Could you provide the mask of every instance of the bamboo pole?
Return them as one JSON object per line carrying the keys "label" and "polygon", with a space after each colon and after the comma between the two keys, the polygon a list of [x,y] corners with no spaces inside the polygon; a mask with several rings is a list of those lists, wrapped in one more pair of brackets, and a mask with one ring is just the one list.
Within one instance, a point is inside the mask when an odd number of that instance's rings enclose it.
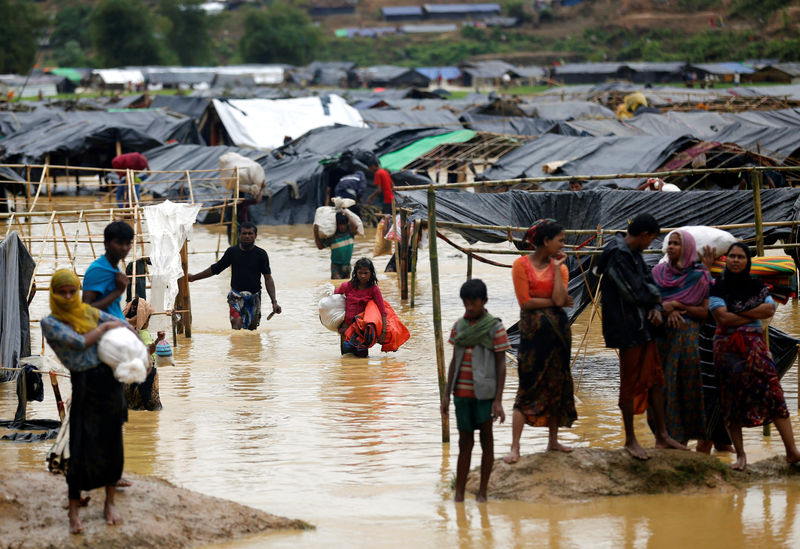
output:
{"label": "bamboo pole", "polygon": [[409,233],[407,225],[408,221],[407,211],[401,209],[400,214],[400,234],[401,236],[398,248],[398,255],[396,258],[396,264],[398,271],[398,277],[400,288],[401,300],[408,300],[408,260],[409,238]]}
{"label": "bamboo pole", "polygon": [[410,281],[410,307],[414,308],[415,304],[416,280],[417,276],[417,262],[419,246],[419,242],[421,235],[422,225],[422,221],[420,220],[414,224],[414,230],[411,242],[412,250],[410,273],[411,280]]}
{"label": "bamboo pole", "polygon": [[194,199],[192,183],[191,176],[189,170],[186,170],[185,173],[188,184],[190,197],[190,204],[194,204],[195,200]]}
{"label": "bamboo pole", "polygon": [[[46,247],[46,243],[43,243],[38,257],[34,266],[34,268],[26,297],[30,300],[31,293],[35,280],[36,272],[41,261]],[[45,235],[45,239],[49,234],[50,228],[52,227],[56,212],[51,212],[50,221],[46,230]]]}
{"label": "bamboo pole", "polygon": [[763,224],[762,220],[761,191],[762,176],[761,172],[755,172],[752,174],[753,192],[754,216],[756,239],[756,246],[758,256],[763,256],[764,250]]}
{"label": "bamboo pole", "polygon": [[471,253],[467,253],[467,272],[466,277],[467,281],[472,279],[473,265],[473,256]]}
{"label": "bamboo pole", "polygon": [[231,228],[231,245],[238,245],[238,209],[239,189],[240,175],[239,168],[237,165],[234,169],[235,183],[233,207],[233,212]]}
{"label": "bamboo pole", "polygon": [[[428,203],[429,251],[431,274],[433,317],[433,323],[439,387],[440,403],[446,390],[446,379],[444,350],[441,321],[441,305],[439,279],[436,227],[435,198],[435,191],[433,186],[429,186],[427,195]],[[450,439],[449,416],[442,415],[442,443],[449,443]]]}
{"label": "bamboo pole", "polygon": [[[585,175],[551,176],[497,180],[481,182],[433,183],[434,189],[450,189],[474,187],[478,188],[526,184],[537,184],[551,182],[565,182],[576,180],[581,182],[620,179],[644,179],[654,177],[659,177],[703,175],[709,173],[726,173],[737,174],[750,172],[775,171],[799,171],[800,167],[796,166],[753,166],[747,167],[673,170],[661,172],[642,172],[611,174]],[[427,190],[431,185],[413,185],[397,187],[398,192],[417,190]],[[549,193],[566,191],[543,189],[528,189],[527,192],[545,192]]]}
{"label": "bamboo pole", "polygon": [[178,281],[178,287],[179,291],[176,301],[176,309],[188,311],[183,314],[180,322],[183,328],[184,337],[191,338],[191,326],[192,322],[191,303],[188,276],[188,240],[185,240],[180,251],[181,265],[184,274]]}

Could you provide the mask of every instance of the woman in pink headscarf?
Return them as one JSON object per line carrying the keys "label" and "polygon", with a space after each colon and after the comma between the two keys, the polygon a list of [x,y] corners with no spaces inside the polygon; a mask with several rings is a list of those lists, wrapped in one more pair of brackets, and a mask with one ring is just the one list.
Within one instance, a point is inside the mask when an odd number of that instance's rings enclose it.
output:
{"label": "woman in pink headscarf", "polygon": [[691,234],[682,230],[674,230],[667,237],[667,262],[658,264],[651,273],[661,292],[666,323],[665,334],[657,341],[665,378],[665,410],[666,426],[671,437],[685,444],[690,439],[706,439],[706,426],[698,339],[700,328],[708,313],[708,300],[711,276],[698,259],[695,241]]}

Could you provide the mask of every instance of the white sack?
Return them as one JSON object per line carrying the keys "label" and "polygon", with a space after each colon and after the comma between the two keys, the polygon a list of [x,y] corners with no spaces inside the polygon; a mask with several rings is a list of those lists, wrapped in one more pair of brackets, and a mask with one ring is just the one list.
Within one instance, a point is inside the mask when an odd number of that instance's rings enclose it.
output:
{"label": "white sack", "polygon": [[[733,243],[739,240],[731,234],[732,233],[711,227],[703,226],[686,226],[678,228],[689,233],[694,237],[698,254],[702,254],[702,251],[705,246],[710,246],[714,251],[714,255],[715,259],[725,254],[729,248]],[[666,254],[668,240],[665,236],[662,246],[662,252]],[[666,255],[662,258],[661,262],[667,261]]]}
{"label": "white sack", "polygon": [[119,381],[125,383],[141,383],[145,381],[147,368],[150,362],[147,348],[144,344],[133,332],[126,328],[118,327],[104,333],[98,343],[98,356],[102,362],[113,368],[115,378]]}
{"label": "white sack", "polygon": [[235,188],[236,172],[235,168],[239,167],[239,188],[240,194],[248,193],[257,198],[260,199],[266,189],[266,179],[264,170],[262,166],[253,160],[233,152],[229,152],[219,156],[220,174],[226,189],[233,191]]}
{"label": "white sack", "polygon": [[319,317],[322,324],[331,331],[337,331],[344,319],[345,315],[345,296],[340,294],[334,294],[323,297],[319,302]]}
{"label": "white sack", "polygon": [[[162,312],[173,309],[175,299],[178,293],[178,281],[183,275],[180,258],[180,250],[191,233],[192,228],[202,204],[179,204],[169,201],[157,205],[143,207],[147,229],[150,235],[150,254],[151,264],[150,271],[151,287],[150,302],[154,312]],[[155,324],[151,323],[150,328],[154,330],[171,330],[171,326]],[[162,322],[168,322],[169,316],[158,316]]]}
{"label": "white sack", "polygon": [[[317,208],[314,219],[314,224],[318,226],[321,238],[328,238],[334,235],[337,229],[335,216],[337,212],[341,211],[350,219],[355,222],[357,229],[357,234],[361,236],[365,234],[362,220],[356,214],[345,207],[341,208],[326,206],[322,206]],[[353,200],[344,199],[350,202]]]}

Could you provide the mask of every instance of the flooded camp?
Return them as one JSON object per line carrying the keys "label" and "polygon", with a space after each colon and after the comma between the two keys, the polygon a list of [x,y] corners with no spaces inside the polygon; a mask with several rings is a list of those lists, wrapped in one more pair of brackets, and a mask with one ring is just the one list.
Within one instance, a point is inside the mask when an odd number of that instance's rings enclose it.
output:
{"label": "flooded camp", "polygon": [[[10,547],[675,547],[797,547],[800,543],[800,409],[798,277],[800,258],[800,91],[795,64],[780,59],[620,61],[542,51],[535,56],[477,55],[440,66],[377,56],[374,63],[310,58],[245,63],[98,63],[96,69],[54,68],[0,78],[0,288],[0,545]],[[526,10],[491,4],[388,6],[370,5],[379,21],[335,29],[337,41],[419,40],[430,34],[496,37],[497,43],[513,43],[512,30],[531,23]],[[536,2],[536,29],[547,28],[547,12],[576,14],[590,2]],[[345,21],[364,6],[314,2],[309,17]],[[263,8],[215,1],[201,8],[234,17]]]}

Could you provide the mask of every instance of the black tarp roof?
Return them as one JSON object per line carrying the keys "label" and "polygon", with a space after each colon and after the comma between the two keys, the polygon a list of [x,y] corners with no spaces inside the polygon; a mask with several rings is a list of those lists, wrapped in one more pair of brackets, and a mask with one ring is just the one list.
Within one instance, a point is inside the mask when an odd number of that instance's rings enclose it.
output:
{"label": "black tarp roof", "polygon": [[[640,213],[649,212],[656,216],[663,228],[691,225],[719,225],[754,222],[752,191],[695,191],[688,193],[640,192],[604,189],[591,191],[534,193],[522,191],[512,191],[501,193],[473,193],[462,191],[436,191],[436,218],[440,221],[490,225],[527,227],[540,218],[554,218],[570,229],[624,229],[631,218]],[[797,220],[800,213],[800,189],[781,188],[761,191],[763,222]],[[575,298],[575,305],[569,312],[573,321],[591,300],[587,293],[583,273],[589,273],[586,282],[594,288],[598,280],[590,273],[594,256],[583,256],[580,261],[573,255],[567,260],[570,271],[569,293]],[[398,187],[396,194],[399,206],[412,208],[412,217],[427,217],[427,191],[404,191]],[[448,229],[463,235],[468,241],[503,242],[508,240],[507,232],[475,229]],[[790,227],[764,227],[765,240],[770,243],[776,240],[793,241]],[[737,238],[754,239],[754,231],[751,227],[730,230]],[[576,245],[584,242],[590,235],[568,235],[566,243]],[[659,250],[662,244],[658,238],[650,247]],[[649,259],[655,262],[659,256],[651,255]],[[599,245],[595,240],[590,246]]]}
{"label": "black tarp roof", "polygon": [[[151,170],[215,170],[201,177],[209,179],[218,179],[219,157],[226,152],[235,152],[255,160],[264,167],[269,197],[247,208],[250,219],[259,224],[292,224],[311,223],[317,207],[324,202],[325,191],[324,168],[320,162],[338,155],[345,150],[369,150],[379,155],[397,150],[422,138],[447,132],[443,128],[400,129],[396,128],[370,129],[345,126],[315,128],[291,143],[268,154],[261,151],[237,147],[184,145],[169,145],[151,149],[147,154]],[[179,174],[154,174],[150,176],[149,182],[157,184],[149,188],[160,197],[177,198],[183,185],[183,198],[188,196],[188,186]],[[193,189],[195,200],[204,202],[209,205],[221,202],[219,187],[214,183],[198,184],[193,176]],[[202,211],[199,220],[204,223],[209,219]]]}
{"label": "black tarp roof", "polygon": [[401,110],[389,109],[359,109],[362,118],[372,128],[389,127],[417,127],[426,125],[445,126],[455,129],[461,128],[462,125],[457,116],[447,109],[425,110],[413,110],[405,109]]}
{"label": "black tarp roof", "polygon": [[62,164],[67,160],[74,166],[108,166],[115,155],[115,145],[118,140],[121,144],[123,152],[143,152],[172,140],[182,143],[203,143],[193,119],[156,110],[138,110],[121,112],[84,111],[59,113],[50,120],[15,133],[0,141],[0,148],[3,152],[2,160],[7,163],[43,163],[48,154],[52,164]]}
{"label": "black tarp roof", "polygon": [[[690,141],[687,137],[660,137],[650,136],[628,137],[581,137],[547,134],[524,145],[505,155],[481,176],[485,180],[496,180],[543,176],[542,165],[556,161],[567,161],[560,169],[558,175],[599,175],[623,173],[650,172],[658,168],[673,154],[689,145]],[[636,188],[642,181],[629,179],[615,179],[587,183],[588,189],[595,185],[626,188]],[[568,188],[567,182],[543,184],[545,188]]]}
{"label": "black tarp roof", "polygon": [[208,107],[211,99],[203,97],[172,96],[166,95],[155,95],[150,108],[165,109],[185,115],[199,122]]}
{"label": "black tarp roof", "polygon": [[543,118],[521,117],[502,117],[465,112],[461,115],[460,119],[467,128],[474,130],[501,134],[524,135],[539,135],[547,133],[554,133],[564,135],[587,135],[587,133],[580,130],[561,120],[552,120]]}

